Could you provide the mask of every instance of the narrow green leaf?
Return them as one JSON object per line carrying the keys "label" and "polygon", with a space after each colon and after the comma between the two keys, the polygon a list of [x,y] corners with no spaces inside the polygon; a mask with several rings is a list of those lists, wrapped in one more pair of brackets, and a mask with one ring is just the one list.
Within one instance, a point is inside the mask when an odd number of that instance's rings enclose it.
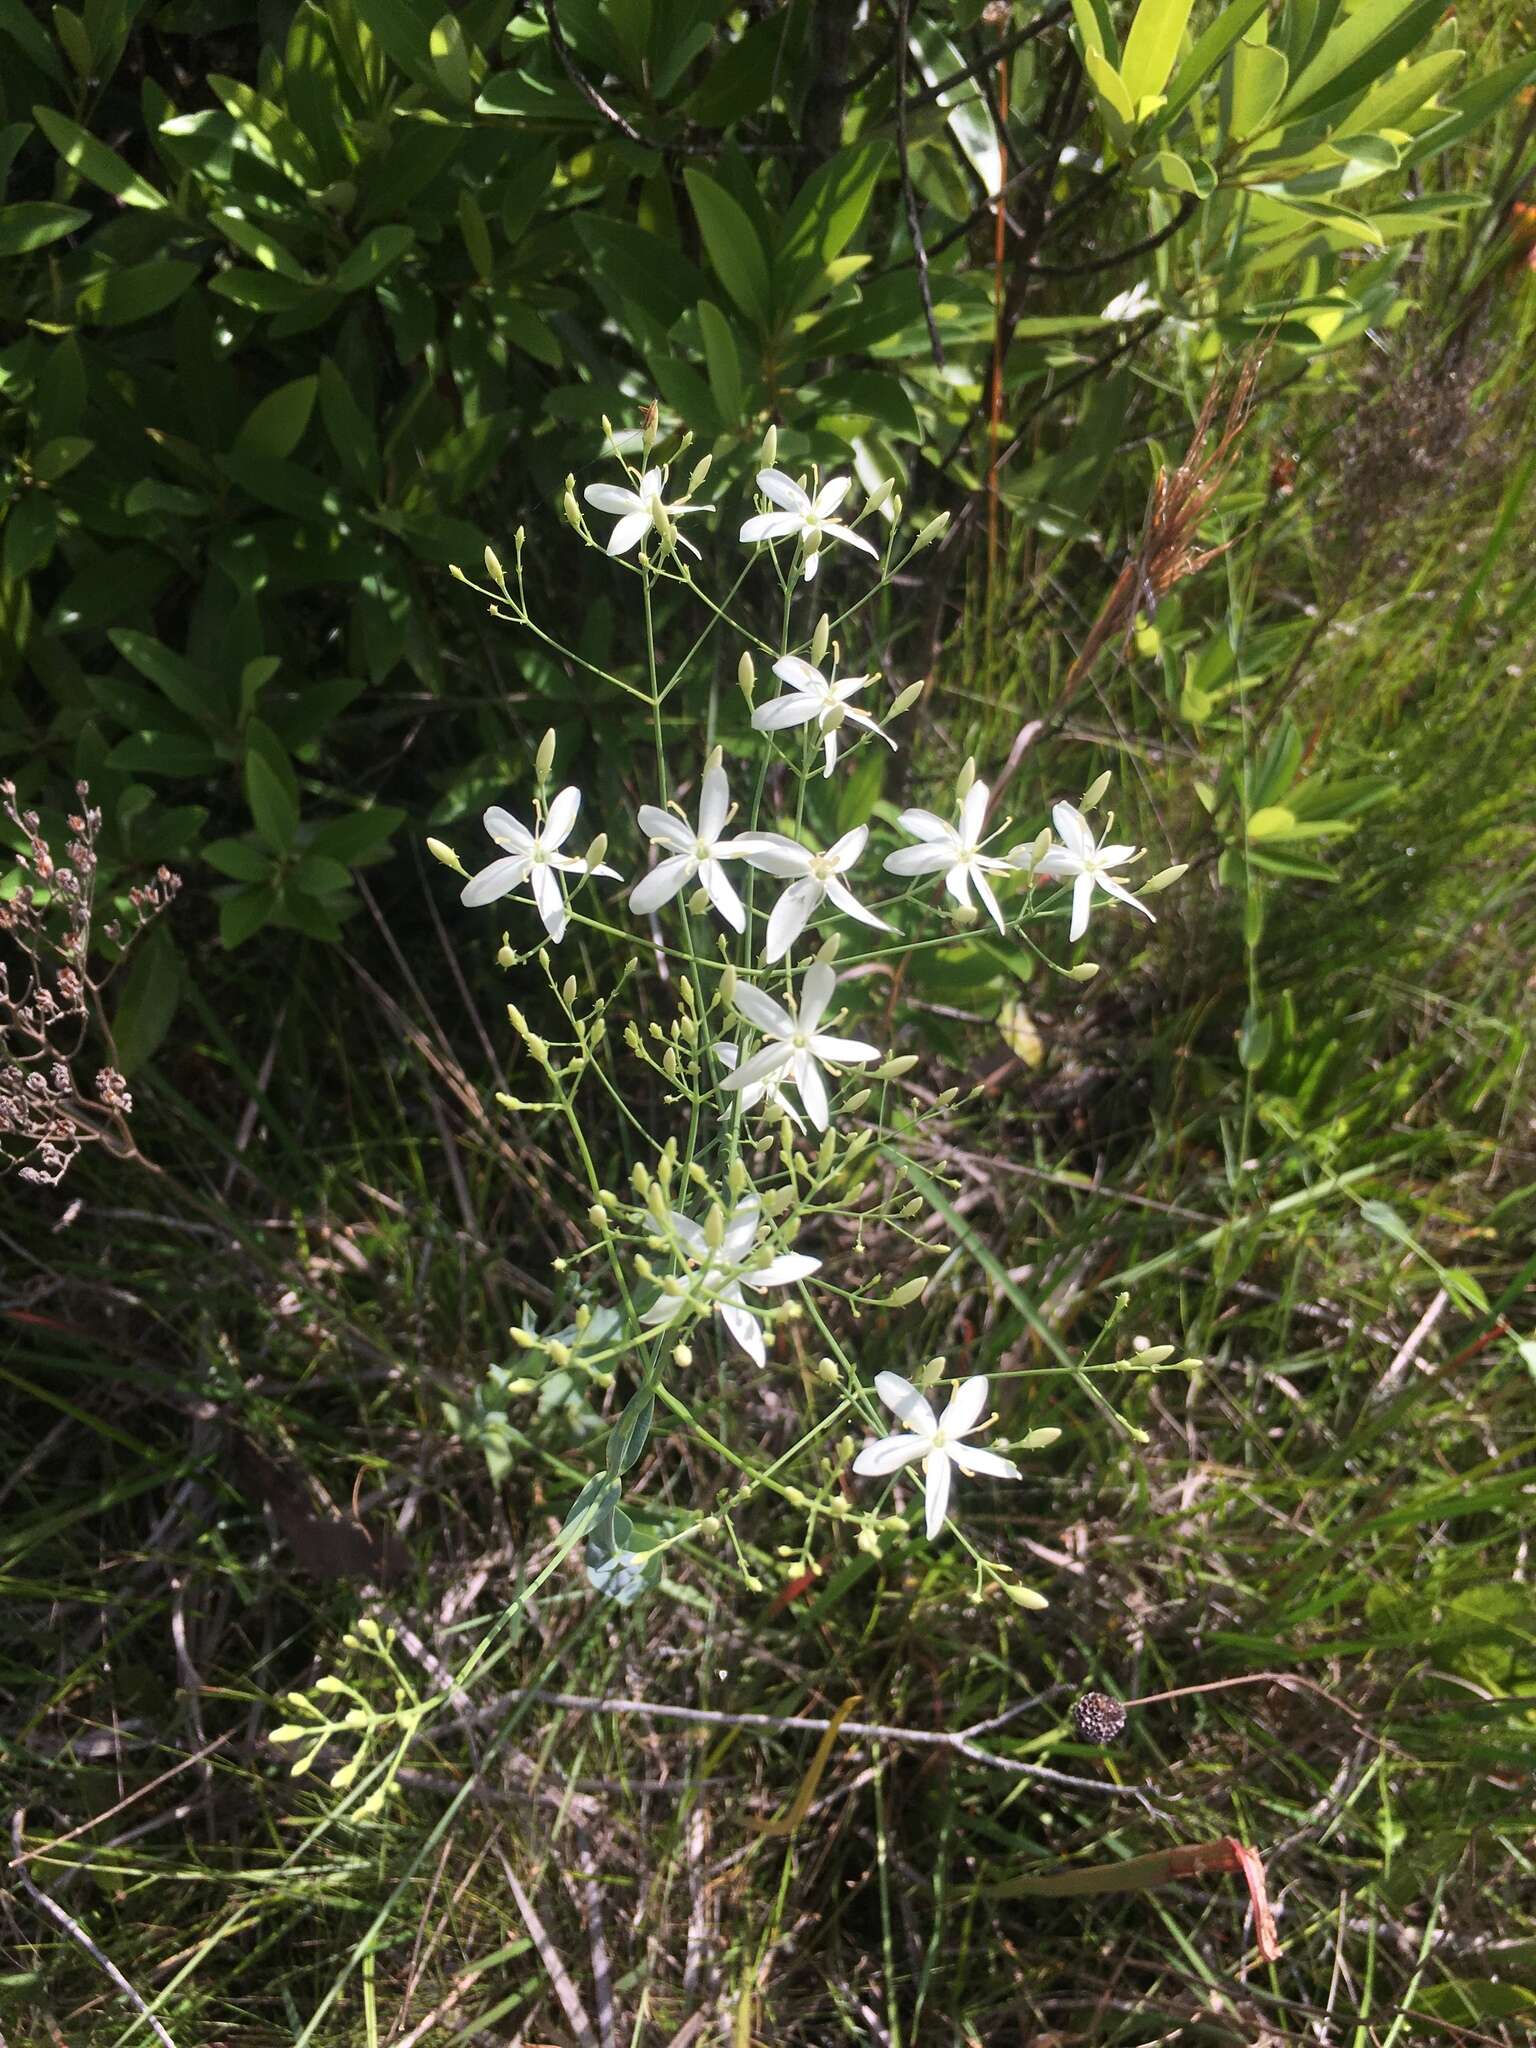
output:
{"label": "narrow green leaf", "polygon": [[1141,0],[1128,33],[1118,72],[1133,103],[1161,93],[1171,77],[1191,10],[1192,0]]}
{"label": "narrow green leaf", "polygon": [[277,904],[278,891],[271,883],[261,883],[241,889],[221,903],[219,917],[220,941],[226,949],[232,950],[242,944],[268,923]]}
{"label": "narrow green leaf", "polygon": [[0,258],[20,255],[46,246],[87,225],[91,217],[89,213],[79,208],[46,202],[20,202],[0,209]]}
{"label": "narrow green leaf", "polygon": [[282,460],[290,455],[300,442],[310,419],[317,391],[317,377],[312,375],[294,379],[270,393],[254,407],[241,428],[234,445],[237,453]]}
{"label": "narrow green leaf", "polygon": [[335,273],[334,284],[340,291],[349,292],[368,287],[411,250],[416,240],[415,230],[403,223],[373,228],[344,260]]}
{"label": "narrow green leaf", "polygon": [[163,1042],[179,1003],[183,984],[183,962],[169,931],[160,923],[137,943],[113,1023],[113,1038],[120,1070],[130,1077],[143,1066]]}
{"label": "narrow green leaf", "polygon": [[745,211],[724,188],[702,171],[687,169],[683,175],[712,268],[739,307],[766,333],[771,317],[771,290],[768,258]]}
{"label": "narrow green leaf", "polygon": [[57,151],[78,174],[112,194],[124,205],[151,210],[163,210],[169,205],[165,197],[127,165],[121,157],[74,122],[50,107],[36,106],[32,109],[37,123]]}
{"label": "narrow green leaf", "polygon": [[1213,73],[1228,51],[1267,10],[1268,0],[1234,0],[1199,37],[1169,86],[1165,105],[1157,119],[1158,130],[1165,132],[1192,99],[1205,79]]}
{"label": "narrow green leaf", "polygon": [[710,387],[721,421],[733,427],[742,417],[742,383],[740,357],[735,337],[725,316],[711,300],[704,300],[699,303],[698,314]]}
{"label": "narrow green leaf", "polygon": [[247,754],[245,765],[246,792],[254,823],[259,833],[275,851],[285,852],[292,846],[297,829],[299,816],[298,807],[291,794],[260,753],[253,751]]}
{"label": "narrow green leaf", "polygon": [[1276,119],[1295,123],[1366,88],[1382,77],[1426,34],[1443,12],[1442,0],[1368,0],[1329,34],[1315,56],[1295,80],[1276,111]]}

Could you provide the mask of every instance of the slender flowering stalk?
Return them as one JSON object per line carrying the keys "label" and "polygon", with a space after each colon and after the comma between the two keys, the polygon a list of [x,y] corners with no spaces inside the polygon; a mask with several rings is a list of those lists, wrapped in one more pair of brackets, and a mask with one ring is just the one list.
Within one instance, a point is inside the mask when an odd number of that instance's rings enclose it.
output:
{"label": "slender flowering stalk", "polygon": [[774,673],[786,686],[783,693],[754,710],[751,723],[759,731],[781,730],[815,722],[824,745],[824,776],[831,776],[837,758],[840,728],[847,722],[881,739],[894,750],[895,744],[871,715],[850,705],[849,698],[876,679],[873,674],[829,680],[819,669],[799,657],[785,656],[774,663]]}
{"label": "slender flowering stalk", "polygon": [[792,1013],[762,990],[744,983],[737,986],[733,999],[738,1012],[769,1041],[746,1060],[720,1084],[729,1093],[760,1082],[794,1086],[808,1117],[819,1131],[829,1128],[829,1103],[820,1064],[864,1064],[882,1059],[879,1049],[863,1041],[845,1039],[822,1032],[819,1028],[837,986],[832,968],[817,961],[804,974],[797,1013]]}
{"label": "slender flowering stalk", "polygon": [[607,553],[612,556],[625,555],[652,531],[659,537],[666,552],[673,552],[680,544],[696,555],[698,551],[677,532],[673,522],[683,515],[714,509],[706,505],[692,505],[683,500],[664,502],[667,473],[663,467],[644,471],[637,490],[602,483],[588,484],[583,493],[587,503],[599,511],[617,518],[607,544]]}
{"label": "slender flowering stalk", "polygon": [[828,539],[848,544],[879,560],[879,550],[834,516],[851,486],[850,477],[831,478],[812,495],[782,471],[767,468],[757,476],[758,491],[779,509],[749,518],[741,528],[740,541],[750,544],[793,536],[800,543],[803,579],[810,582],[818,572],[821,551]]}
{"label": "slender flowering stalk", "polygon": [[974,781],[962,801],[958,824],[952,824],[924,809],[910,809],[902,812],[896,822],[917,843],[890,853],[883,864],[888,871],[909,876],[942,872],[946,891],[959,905],[970,906],[973,886],[1000,933],[1006,929],[1003,915],[986,875],[1009,872],[1012,861],[983,852],[981,839],[989,796],[988,785]]}
{"label": "slender flowering stalk", "polygon": [[1081,938],[1087,929],[1095,889],[1133,909],[1154,923],[1156,917],[1138,898],[1108,871],[1138,858],[1140,849],[1127,845],[1097,843],[1089,821],[1073,805],[1060,801],[1051,812],[1054,826],[1062,844],[1050,847],[1036,863],[1029,860],[1029,849],[1015,849],[1010,858],[1032,875],[1066,879],[1073,881],[1072,914],[1069,936],[1073,942]]}
{"label": "slender flowering stalk", "polygon": [[552,802],[542,828],[532,832],[504,809],[492,806],[484,814],[484,827],[496,843],[508,850],[506,857],[494,861],[469,879],[460,896],[466,906],[479,907],[501,898],[527,883],[550,940],[557,943],[563,936],[568,922],[567,904],[557,873],[589,873],[619,879],[616,870],[602,863],[589,868],[587,861],[559,852],[573,831],[581,800],[580,791],[573,786],[561,790]]}
{"label": "slender flowering stalk", "polygon": [[869,1442],[854,1460],[853,1471],[860,1476],[887,1476],[920,1459],[925,1473],[926,1534],[931,1541],[939,1534],[947,1513],[954,1468],[966,1474],[1020,1479],[1020,1471],[1009,1459],[965,1441],[977,1428],[986,1405],[988,1382],[985,1376],[967,1377],[953,1392],[940,1418],[936,1417],[930,1402],[916,1386],[893,1372],[878,1373],[874,1385],[879,1398],[903,1426],[900,1432]]}
{"label": "slender flowering stalk", "polygon": [[731,807],[728,782],[718,748],[711,754],[703,776],[697,830],[665,810],[648,804],[639,808],[638,823],[649,839],[670,851],[633,889],[629,902],[636,913],[647,914],[668,902],[696,877],[713,907],[739,933],[745,931],[745,910],[721,863],[746,856],[747,841],[721,838]]}
{"label": "slender flowering stalk", "polygon": [[784,1253],[753,1264],[761,1221],[760,1202],[750,1196],[736,1205],[713,1247],[708,1229],[678,1212],[669,1210],[667,1224],[686,1269],[674,1292],[664,1291],[641,1315],[640,1322],[649,1329],[667,1328],[691,1308],[718,1315],[730,1334],[760,1368],[767,1362],[762,1328],[744,1299],[743,1286],[762,1292],[796,1284],[820,1269],[820,1260],[800,1253]]}
{"label": "slender flowering stalk", "polygon": [[858,903],[844,879],[862,855],[869,839],[869,827],[861,826],[841,836],[826,852],[818,853],[786,835],[771,832],[745,835],[737,844],[750,865],[773,876],[791,881],[771,912],[763,958],[771,964],[784,957],[824,900],[842,913],[874,929],[887,932],[897,929]]}

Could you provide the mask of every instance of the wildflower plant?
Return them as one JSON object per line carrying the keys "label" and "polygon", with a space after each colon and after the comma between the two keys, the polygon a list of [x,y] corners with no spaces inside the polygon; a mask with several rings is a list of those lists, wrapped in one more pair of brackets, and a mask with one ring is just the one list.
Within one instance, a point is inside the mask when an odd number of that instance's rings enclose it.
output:
{"label": "wildflower plant", "polygon": [[[643,712],[652,732],[632,816],[603,815],[597,840],[575,851],[580,790],[557,775],[553,733],[536,751],[532,786],[515,786],[483,822],[503,855],[472,876],[444,843],[431,850],[462,877],[467,907],[496,906],[501,964],[535,970],[544,995],[507,1009],[534,1081],[500,1103],[542,1129],[561,1124],[587,1194],[580,1250],[557,1262],[555,1313],[510,1332],[526,1372],[500,1380],[496,1420],[505,1447],[519,1394],[532,1399],[551,1373],[582,1379],[602,1417],[603,1467],[580,1492],[566,1522],[569,1546],[583,1542],[591,1583],[626,1604],[659,1580],[661,1553],[680,1542],[725,1544],[755,1585],[735,1524],[742,1508],[764,1491],[877,1556],[890,1542],[957,1540],[972,1560],[978,1597],[992,1586],[1026,1609],[1046,1602],[954,1519],[1024,1476],[1015,1455],[1045,1451],[1060,1431],[1028,1428],[1009,1377],[953,1376],[944,1358],[868,1377],[857,1332],[916,1308],[948,1250],[932,1231],[932,1185],[908,1157],[956,1100],[915,1084],[923,1053],[892,1036],[902,961],[981,916],[1075,980],[1093,968],[1052,958],[1044,934],[1080,935],[1092,893],[1150,916],[1122,878],[1137,850],[1103,841],[1090,822],[1107,777],[1024,838],[969,762],[947,806],[865,816],[823,836],[824,786],[871,748],[896,750],[923,682],[896,689],[848,657],[859,615],[944,528],[940,517],[912,535],[890,491],[851,507],[851,480],[782,468],[770,429],[756,482],[760,509],[711,538],[704,519],[708,457],[682,471],[689,440],[660,461],[654,416],[639,437],[605,430],[620,475],[562,495],[567,526],[633,584],[644,637],[633,675],[607,671],[561,642],[532,611],[518,530],[510,571],[488,550],[485,583],[454,573],[573,672]],[[703,1421],[692,1374],[702,1352],[718,1361],[723,1388],[797,1377],[821,1410],[793,1449],[767,1462]],[[700,1442],[735,1478],[689,1512],[649,1510],[643,1527],[619,1504],[659,1422]],[[609,993],[562,971],[556,950],[573,928],[619,958]],[[735,673],[741,702],[713,693],[696,742],[678,747],[678,710],[693,679]],[[813,610],[828,548],[857,592],[836,621]],[[696,566],[720,552],[733,560],[724,598],[711,595]],[[930,1267],[893,1286],[882,1268],[896,1251]],[[810,1538],[786,1550],[786,1572],[810,1558]],[[617,523],[594,532],[587,509]]]}

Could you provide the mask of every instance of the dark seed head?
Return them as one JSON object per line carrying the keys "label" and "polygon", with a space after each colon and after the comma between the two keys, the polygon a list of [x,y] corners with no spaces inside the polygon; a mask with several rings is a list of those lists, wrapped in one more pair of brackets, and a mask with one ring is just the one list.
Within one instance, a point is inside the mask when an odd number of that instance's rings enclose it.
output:
{"label": "dark seed head", "polygon": [[1072,1717],[1075,1729],[1081,1740],[1100,1745],[1108,1745],[1116,1741],[1126,1727],[1127,1715],[1123,1705],[1102,1692],[1088,1692],[1073,1704]]}

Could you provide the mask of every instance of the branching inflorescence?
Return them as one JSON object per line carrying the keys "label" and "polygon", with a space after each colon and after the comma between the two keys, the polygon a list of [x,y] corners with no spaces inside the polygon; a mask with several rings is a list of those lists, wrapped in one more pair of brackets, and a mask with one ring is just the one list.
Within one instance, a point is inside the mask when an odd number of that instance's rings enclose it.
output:
{"label": "branching inflorescence", "polygon": [[[899,555],[900,503],[886,487],[847,518],[848,478],[795,477],[778,468],[771,430],[756,484],[766,506],[741,525],[739,538],[778,578],[782,625],[776,645],[731,608],[705,594],[688,559],[700,552],[681,530],[709,473],[706,457],[680,489],[655,455],[655,422],[642,434],[607,438],[625,481],[588,485],[585,503],[616,523],[595,538],[569,479],[563,505],[569,527],[637,579],[645,620],[645,683],[597,669],[544,631],[527,604],[520,528],[511,573],[487,550],[485,586],[456,571],[505,618],[651,713],[657,787],[635,820],[650,863],[626,882],[607,861],[608,833],[573,851],[581,792],[554,786],[555,734],[535,754],[531,825],[497,806],[484,814],[498,857],[472,876],[441,841],[430,848],[463,878],[466,906],[523,898],[544,936],[521,948],[503,934],[501,963],[538,962],[563,1022],[547,1037],[514,1005],[508,1013],[541,1080],[532,1098],[501,1096],[505,1108],[565,1119],[590,1190],[585,1248],[565,1264],[562,1326],[513,1330],[530,1374],[498,1383],[505,1400],[533,1391],[550,1370],[634,1389],[607,1435],[606,1470],[585,1488],[568,1523],[598,1586],[626,1602],[659,1577],[662,1551],[684,1536],[726,1534],[734,1512],[762,1487],[856,1534],[875,1555],[908,1515],[851,1488],[850,1477],[904,1488],[911,1467],[924,1474],[922,1525],[931,1540],[947,1525],[953,1476],[1017,1481],[1014,1453],[1044,1450],[1059,1430],[975,1442],[988,1423],[988,1378],[972,1373],[929,1400],[946,1376],[943,1358],[865,1383],[843,1341],[864,1310],[907,1308],[928,1289],[931,1273],[896,1287],[838,1272],[826,1253],[833,1223],[895,1231],[917,1256],[943,1250],[913,1227],[930,1206],[904,1182],[903,1141],[954,1102],[902,1087],[919,1058],[890,1047],[888,1023],[868,1008],[870,978],[981,917],[1036,950],[1025,920],[1070,918],[1070,940],[1082,938],[1097,900],[1153,917],[1143,900],[1184,872],[1170,867],[1132,892],[1122,873],[1140,854],[1090,822],[1108,787],[1103,775],[1031,839],[1019,839],[969,761],[958,778],[952,811],[866,812],[826,842],[811,823],[821,787],[868,747],[897,747],[896,730],[925,687],[917,682],[882,703],[879,675],[845,672],[828,615],[797,637],[793,609],[832,546],[878,564],[879,580],[839,621],[840,627],[944,529],[935,519]],[[748,1477],[683,1528],[638,1531],[617,1503],[661,1407],[686,1429],[693,1421],[682,1376],[703,1337],[768,1372],[777,1329],[828,1396],[828,1411],[798,1449],[818,1476],[815,1499],[788,1479],[786,1459],[760,1472],[712,1436],[707,1439]],[[611,1025],[616,999],[557,976],[550,951],[575,925],[630,954],[618,988],[656,962],[672,1021]],[[750,717],[734,741],[712,711],[699,760],[678,763],[672,741],[680,683],[715,636],[727,636]],[[696,599],[709,613],[688,655],[669,673],[658,645],[657,597]],[[577,1096],[599,1089],[641,1157],[626,1176],[609,1171]],[[659,1137],[641,1125],[617,1068],[621,1047],[654,1076],[677,1128]],[[978,1573],[1024,1608],[1046,1603],[957,1531]],[[621,883],[639,929],[616,917],[600,882]],[[1097,970],[1040,957],[1079,982]],[[876,1398],[901,1426],[887,1435]],[[764,666],[779,688],[759,691]]]}

